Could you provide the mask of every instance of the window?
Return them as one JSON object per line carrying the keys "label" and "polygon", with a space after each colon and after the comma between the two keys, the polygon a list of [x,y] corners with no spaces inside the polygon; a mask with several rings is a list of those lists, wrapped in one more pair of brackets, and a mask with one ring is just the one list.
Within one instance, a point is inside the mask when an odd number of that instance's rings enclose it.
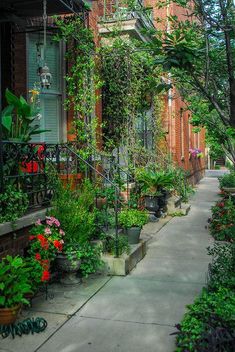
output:
{"label": "window", "polygon": [[[42,89],[40,95],[41,119],[35,123],[39,124],[41,129],[47,129],[50,131],[35,136],[33,141],[38,142],[57,143],[63,140],[63,133],[65,124],[62,118],[63,117],[62,110],[62,74],[61,45],[57,42],[53,41],[51,35],[47,35],[46,62],[52,75],[52,86],[48,89]],[[28,90],[32,89],[40,80],[38,73],[38,60],[39,54],[42,49],[43,42],[42,35],[35,33],[28,34],[27,49],[27,62]]]}

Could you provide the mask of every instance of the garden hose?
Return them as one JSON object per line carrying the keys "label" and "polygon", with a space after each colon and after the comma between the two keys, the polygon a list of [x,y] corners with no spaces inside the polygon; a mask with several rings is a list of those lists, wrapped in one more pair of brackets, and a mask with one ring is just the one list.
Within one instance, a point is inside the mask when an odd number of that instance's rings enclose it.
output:
{"label": "garden hose", "polygon": [[21,322],[9,325],[0,325],[0,334],[3,338],[7,338],[10,334],[14,340],[15,336],[22,336],[23,334],[27,334],[27,335],[31,332],[32,334],[37,333],[39,333],[45,330],[47,326],[47,322],[44,318],[38,317],[36,318],[28,318],[24,320]]}

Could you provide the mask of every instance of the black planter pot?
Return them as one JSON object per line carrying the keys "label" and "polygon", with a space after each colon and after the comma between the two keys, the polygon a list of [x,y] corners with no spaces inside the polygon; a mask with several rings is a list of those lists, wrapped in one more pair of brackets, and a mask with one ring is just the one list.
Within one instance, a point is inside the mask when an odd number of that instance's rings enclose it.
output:
{"label": "black planter pot", "polygon": [[134,227],[130,228],[124,229],[124,233],[128,238],[128,243],[131,244],[138,244],[139,242],[140,235],[141,231],[141,228],[139,227]]}
{"label": "black planter pot", "polygon": [[60,280],[61,283],[65,285],[72,285],[79,284],[81,280],[77,277],[77,272],[79,269],[81,264],[81,260],[77,258],[76,254],[74,251],[69,257],[65,254],[63,253],[57,254],[55,261],[57,269],[62,273],[62,277]]}
{"label": "black planter pot", "polygon": [[158,197],[156,196],[145,196],[144,199],[145,204],[144,204],[146,209],[151,212],[157,212],[159,208],[158,199]]}

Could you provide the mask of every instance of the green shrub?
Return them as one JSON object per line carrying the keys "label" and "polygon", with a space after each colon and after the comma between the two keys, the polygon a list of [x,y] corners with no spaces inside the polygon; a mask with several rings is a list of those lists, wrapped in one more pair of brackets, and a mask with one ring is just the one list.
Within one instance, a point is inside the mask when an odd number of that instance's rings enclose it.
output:
{"label": "green shrub", "polygon": [[121,211],[118,216],[118,223],[125,228],[138,227],[142,228],[147,222],[148,220],[148,213],[144,211],[142,211],[135,209],[125,209]]}
{"label": "green shrub", "polygon": [[115,234],[114,236],[106,238],[104,250],[109,253],[113,255],[116,255],[116,244],[118,248],[118,254],[121,255],[125,253],[127,253],[127,255],[130,251],[130,245],[129,245],[127,236],[121,235],[120,234],[117,238],[117,243],[116,240]]}
{"label": "green shrub", "polygon": [[210,219],[210,223],[209,228],[212,235],[216,240],[223,241],[231,241],[235,240],[235,207],[232,200],[229,197],[228,199],[224,199],[221,201],[217,202],[215,206],[212,207],[212,218]]}
{"label": "green shrub", "polygon": [[[202,337],[208,336],[213,329],[222,328],[227,330],[225,331],[233,331],[235,328],[235,318],[234,314],[235,310],[235,296],[234,291],[221,287],[215,292],[210,292],[204,288],[201,295],[201,296],[195,300],[194,304],[188,306],[188,311],[185,315],[181,323],[177,327],[179,331],[177,338],[177,347],[176,351],[178,352],[193,351],[191,352],[200,351],[215,351],[219,352],[224,350],[214,348],[211,341]],[[232,351],[232,349],[224,351]],[[217,343],[218,345],[218,338]]]}
{"label": "green shrub", "polygon": [[3,193],[0,194],[0,223],[11,221],[15,221],[16,220],[25,214],[26,211],[29,203],[27,194],[20,190],[17,190],[15,186],[11,185],[8,185]]}
{"label": "green shrub", "polygon": [[235,172],[231,172],[228,174],[226,174],[220,177],[219,176],[219,180],[220,188],[228,187],[228,188],[232,187],[231,188],[235,187]]}

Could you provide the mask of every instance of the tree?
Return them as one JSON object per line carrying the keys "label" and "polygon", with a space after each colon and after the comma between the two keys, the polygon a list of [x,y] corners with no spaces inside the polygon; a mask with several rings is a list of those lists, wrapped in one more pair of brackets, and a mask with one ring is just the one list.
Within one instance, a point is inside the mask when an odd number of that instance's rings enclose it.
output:
{"label": "tree", "polygon": [[173,82],[178,88],[182,96],[186,101],[188,108],[192,110],[193,114],[192,123],[196,126],[205,126],[209,134],[213,132],[213,137],[224,149],[231,160],[235,163],[235,51],[235,6],[233,0],[162,0],[157,2],[159,8],[173,3],[184,8],[184,21],[180,20],[174,15],[169,15],[167,19],[167,30],[159,30],[151,32],[152,40],[148,45],[156,56],[156,65],[161,64],[165,71],[170,72]]}

